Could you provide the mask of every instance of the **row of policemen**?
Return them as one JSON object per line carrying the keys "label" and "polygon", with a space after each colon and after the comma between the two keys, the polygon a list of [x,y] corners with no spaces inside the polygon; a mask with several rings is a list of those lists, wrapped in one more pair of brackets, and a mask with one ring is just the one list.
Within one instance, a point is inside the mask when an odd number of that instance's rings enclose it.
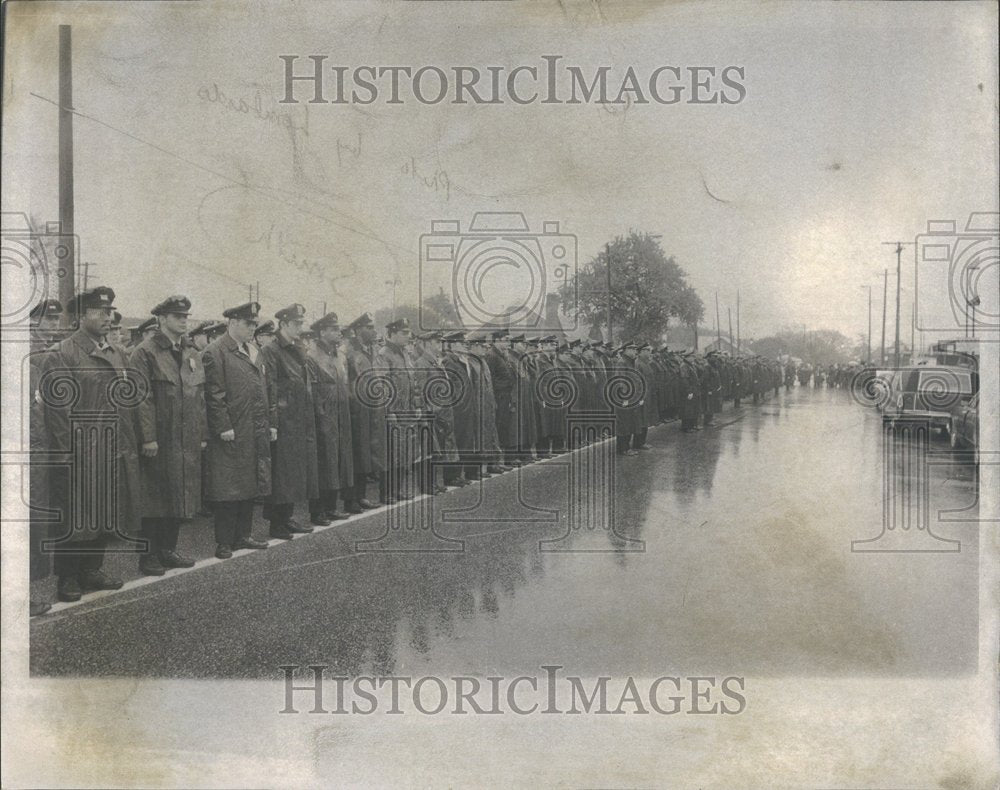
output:
{"label": "row of policemen", "polygon": [[[151,310],[151,328],[130,350],[108,339],[117,315],[112,289],[101,287],[80,295],[68,306],[80,325],[67,339],[54,343],[62,307],[51,299],[33,313],[31,449],[81,458],[108,458],[103,469],[113,469],[113,513],[79,506],[68,466],[32,465],[32,513],[58,513],[57,523],[32,522],[32,577],[45,575],[51,553],[61,601],[74,601],[90,590],[117,589],[123,583],[102,571],[104,548],[112,537],[140,537],[139,569],[150,576],[195,563],[177,552],[178,529],[207,503],[214,514],[215,556],[227,560],[236,549],[267,549],[251,532],[255,504],[262,504],[271,537],[288,540],[356,513],[425,493],[437,493],[615,435],[619,454],[632,456],[645,448],[648,428],[677,417],[685,431],[700,430],[721,409],[723,399],[759,401],[781,385],[781,368],[765,358],[681,353],[634,343],[565,342],[554,336],[531,338],[502,329],[491,333],[435,332],[415,336],[405,318],[388,324],[382,345],[368,312],[342,328],[334,312],[307,325],[304,306],[292,304],[261,323],[259,303],[250,302],[224,310],[223,319],[187,326],[192,302],[185,296],[170,296]],[[108,448],[99,447],[101,432],[75,430],[72,414],[98,415],[115,435]],[[68,377],[76,394],[71,403],[60,395]],[[41,543],[60,535],[47,553]],[[295,513],[304,504],[309,518]]]}

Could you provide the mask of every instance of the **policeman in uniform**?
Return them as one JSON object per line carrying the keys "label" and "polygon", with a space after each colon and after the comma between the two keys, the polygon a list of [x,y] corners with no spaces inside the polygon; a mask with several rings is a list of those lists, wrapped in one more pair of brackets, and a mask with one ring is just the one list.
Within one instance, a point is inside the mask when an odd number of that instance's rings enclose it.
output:
{"label": "policeman in uniform", "polygon": [[[42,464],[31,463],[30,468],[29,499],[31,510],[29,532],[29,581],[37,581],[48,577],[51,573],[50,554],[42,549],[42,541],[49,537],[48,522],[43,520],[41,511],[48,506],[48,468]],[[64,310],[57,299],[46,299],[34,307],[29,314],[30,331],[29,338],[29,381],[32,393],[37,391],[39,377],[43,363],[43,355],[56,340],[60,318]],[[33,402],[29,417],[29,446],[32,451],[42,453],[49,449],[44,429],[44,421],[40,405]],[[52,606],[46,601],[29,600],[29,616],[44,615]]]}
{"label": "policeman in uniform", "polygon": [[347,509],[352,514],[376,507],[367,497],[368,475],[378,476],[380,496],[385,496],[385,448],[386,426],[385,408],[372,399],[365,385],[373,374],[376,333],[372,316],[366,312],[354,320],[347,328],[353,334],[347,349],[348,372],[351,395],[351,414],[354,484]]}
{"label": "policeman in uniform", "polygon": [[123,317],[120,312],[114,310],[111,327],[108,337],[108,341],[115,345],[123,348],[127,345],[122,325]]}
{"label": "policeman in uniform", "polygon": [[145,575],[162,576],[167,569],[192,567],[195,561],[176,552],[180,523],[193,517],[201,507],[202,481],[202,450],[207,446],[207,423],[204,391],[205,375],[200,356],[194,348],[183,344],[191,303],[185,295],[167,297],[150,311],[158,322],[157,330],[134,349],[130,357],[130,365],[149,382],[149,394],[137,408],[142,488],[142,533],[148,542],[147,551],[139,556],[139,569]]}
{"label": "policeman in uniform", "polygon": [[[50,451],[70,454],[81,469],[58,468],[50,470],[50,503],[60,513],[60,528],[52,545],[60,601],[77,601],[85,591],[119,589],[123,582],[102,571],[105,547],[113,532],[120,534],[138,524],[139,483],[134,421],[135,398],[143,395],[143,384],[128,368],[125,352],[107,342],[114,308],[114,290],[103,286],[81,293],[67,307],[79,320],[79,329],[45,354],[35,396],[43,435]],[[80,500],[72,478],[80,475],[96,486],[100,495],[89,501]],[[76,420],[99,419],[102,430],[81,429]],[[114,441],[107,443],[107,428],[111,429]],[[108,508],[113,501],[115,513]]]}
{"label": "policeman in uniform", "polygon": [[260,324],[254,332],[254,341],[261,349],[265,348],[273,342],[275,338],[275,326],[274,321],[269,320]]}
{"label": "policeman in uniform", "polygon": [[209,343],[207,329],[216,322],[209,320],[200,322],[189,331],[188,336],[190,345],[200,354],[206,348]]}
{"label": "policeman in uniform", "polygon": [[[275,313],[278,324],[274,342],[261,351],[267,371],[269,386],[276,408],[277,439],[272,448],[272,491],[264,507],[263,516],[270,522],[270,534],[272,538],[290,539],[296,534],[313,532],[313,527],[301,524],[293,518],[295,502],[319,498],[317,460],[315,412],[312,393],[313,379],[312,367],[307,363],[306,350],[297,342],[302,332],[306,312],[303,305],[295,303]],[[329,525],[330,521],[320,511],[313,523],[319,526]]]}
{"label": "policeman in uniform", "polygon": [[208,430],[206,496],[213,504],[215,518],[216,558],[230,558],[234,549],[266,549],[268,544],[251,536],[254,500],[271,493],[271,442],[277,438],[277,419],[273,405],[269,400],[267,371],[262,352],[251,342],[261,306],[256,301],[224,310],[223,315],[227,320],[226,332],[211,343],[203,353]]}
{"label": "policeman in uniform", "polygon": [[152,317],[140,323],[136,328],[134,342],[131,347],[136,347],[143,341],[156,333],[158,326],[156,317]]}
{"label": "policeman in uniform", "polygon": [[317,341],[309,352],[314,374],[313,397],[316,419],[317,453],[319,496],[310,501],[310,510],[313,523],[346,519],[348,515],[338,510],[338,501],[343,491],[345,500],[350,500],[350,490],[353,485],[353,453],[351,444],[350,397],[346,359],[339,349],[342,335],[337,314],[330,312],[312,324],[311,329],[317,333]]}

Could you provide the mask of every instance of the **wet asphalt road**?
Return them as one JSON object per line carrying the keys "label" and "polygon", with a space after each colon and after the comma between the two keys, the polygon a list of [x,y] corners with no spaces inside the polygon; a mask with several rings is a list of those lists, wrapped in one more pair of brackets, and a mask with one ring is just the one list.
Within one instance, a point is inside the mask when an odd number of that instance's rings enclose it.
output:
{"label": "wet asphalt road", "polygon": [[[385,509],[269,549],[198,567],[60,608],[31,622],[31,670],[40,675],[279,678],[282,664],[323,664],[336,674],[538,674],[539,665],[557,663],[580,675],[611,674],[901,675],[962,674],[974,671],[977,646],[977,546],[975,469],[950,452],[944,437],[933,438],[926,459],[901,473],[908,481],[927,468],[928,526],[941,539],[878,541],[854,546],[937,551],[852,552],[852,541],[873,539],[883,531],[883,437],[880,415],[857,404],[844,391],[795,388],[756,406],[727,407],[711,428],[685,435],[674,422],[650,430],[651,449],[608,466],[605,444],[412,504],[433,506],[429,517],[394,531]],[[211,523],[202,518],[182,529],[182,548],[199,556],[211,556]],[[613,486],[613,529],[607,530],[597,514]],[[134,579],[135,556],[117,555],[108,564]],[[921,497],[909,497],[908,512],[917,516]],[[53,596],[53,581],[32,591]],[[406,530],[417,522],[433,528]]]}

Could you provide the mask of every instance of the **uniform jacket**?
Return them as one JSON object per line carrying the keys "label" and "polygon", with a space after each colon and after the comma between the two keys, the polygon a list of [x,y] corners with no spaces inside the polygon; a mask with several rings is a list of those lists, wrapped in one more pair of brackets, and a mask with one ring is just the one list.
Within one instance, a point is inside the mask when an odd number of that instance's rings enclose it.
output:
{"label": "uniform jacket", "polygon": [[420,420],[420,415],[430,416],[430,412],[425,412],[423,394],[418,385],[416,372],[411,358],[404,348],[392,342],[386,342],[375,357],[374,364],[381,374],[387,376],[392,383],[386,408],[392,447],[386,446],[386,464],[392,468],[405,468],[422,459],[430,450],[430,433],[415,429]]}
{"label": "uniform jacket", "polygon": [[616,420],[615,431],[617,436],[625,436],[641,432],[645,428],[644,413],[645,398],[647,393],[644,386],[644,377],[636,361],[622,355],[614,359],[613,381],[609,384]]}
{"label": "uniform jacket", "polygon": [[[205,497],[210,501],[240,501],[268,495],[271,491],[270,427],[277,424],[274,405],[269,399],[266,367],[261,351],[249,343],[250,357],[227,332],[210,343],[202,353],[205,376],[205,393],[209,439],[205,457],[206,471]],[[235,431],[235,441],[223,442],[219,435],[229,430]]]}
{"label": "uniform jacket", "polygon": [[200,507],[202,479],[202,442],[207,440],[207,422],[204,392],[205,372],[199,355],[191,347],[175,351],[171,342],[161,331],[134,347],[129,364],[149,381],[149,394],[137,408],[138,445],[156,441],[158,445],[157,455],[151,458],[139,456],[142,486],[142,515],[148,517],[191,518]]}
{"label": "uniform jacket", "polygon": [[[146,382],[128,367],[126,357],[120,349],[107,344],[101,349],[83,330],[79,330],[43,354],[35,397],[38,410],[38,424],[50,453],[64,454],[69,465],[50,468],[48,496],[49,505],[56,510],[51,535],[58,541],[77,542],[133,532],[139,527],[140,486],[135,425],[135,409],[146,393]],[[73,493],[87,488],[97,491],[97,496],[81,497]],[[106,474],[113,468],[114,476]]]}
{"label": "uniform jacket", "polygon": [[287,340],[279,333],[273,342],[261,352],[266,366],[269,383],[275,404],[277,439],[272,446],[272,487],[270,501],[274,503],[294,503],[317,497],[319,492],[318,479],[315,410],[313,402],[313,373],[303,348]]}
{"label": "uniform jacket", "polygon": [[317,460],[319,488],[323,490],[338,490],[354,485],[354,476],[349,387],[346,358],[341,354],[317,340],[309,354],[315,373],[313,392],[316,422]]}
{"label": "uniform jacket", "polygon": [[375,371],[374,366],[375,355],[373,349],[363,346],[358,339],[352,339],[346,351],[350,391],[350,402],[353,458],[355,475],[384,471],[386,467],[385,450],[386,422],[386,411],[373,387]]}

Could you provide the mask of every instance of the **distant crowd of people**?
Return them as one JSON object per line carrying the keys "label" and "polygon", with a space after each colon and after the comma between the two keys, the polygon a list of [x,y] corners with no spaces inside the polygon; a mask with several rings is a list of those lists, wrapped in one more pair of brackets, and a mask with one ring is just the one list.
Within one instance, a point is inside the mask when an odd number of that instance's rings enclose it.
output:
{"label": "distant crowd of people", "polygon": [[[288,539],[357,513],[421,494],[433,494],[612,437],[621,456],[635,455],[645,449],[648,428],[675,417],[689,433],[710,424],[725,400],[760,402],[782,386],[781,364],[763,357],[674,351],[635,341],[618,345],[521,330],[413,332],[406,318],[390,322],[381,338],[369,312],[343,326],[333,311],[307,324],[305,307],[294,303],[262,322],[258,302],[226,308],[222,319],[188,326],[192,301],[178,294],[160,302],[126,348],[112,288],[99,287],[80,294],[66,308],[75,329],[63,330],[64,308],[55,299],[41,302],[32,313],[31,385],[34,395],[31,416],[32,579],[48,576],[52,557],[61,601],[77,601],[88,591],[120,588],[123,582],[103,570],[105,548],[113,537],[138,534],[146,543],[138,558],[141,573],[156,576],[196,561],[177,552],[179,526],[208,506],[214,516],[215,556],[224,560],[240,549],[265,549],[269,544],[251,536],[254,507],[261,503],[271,538]],[[48,610],[50,603],[32,602],[33,615]],[[299,505],[309,518],[295,516]]]}

